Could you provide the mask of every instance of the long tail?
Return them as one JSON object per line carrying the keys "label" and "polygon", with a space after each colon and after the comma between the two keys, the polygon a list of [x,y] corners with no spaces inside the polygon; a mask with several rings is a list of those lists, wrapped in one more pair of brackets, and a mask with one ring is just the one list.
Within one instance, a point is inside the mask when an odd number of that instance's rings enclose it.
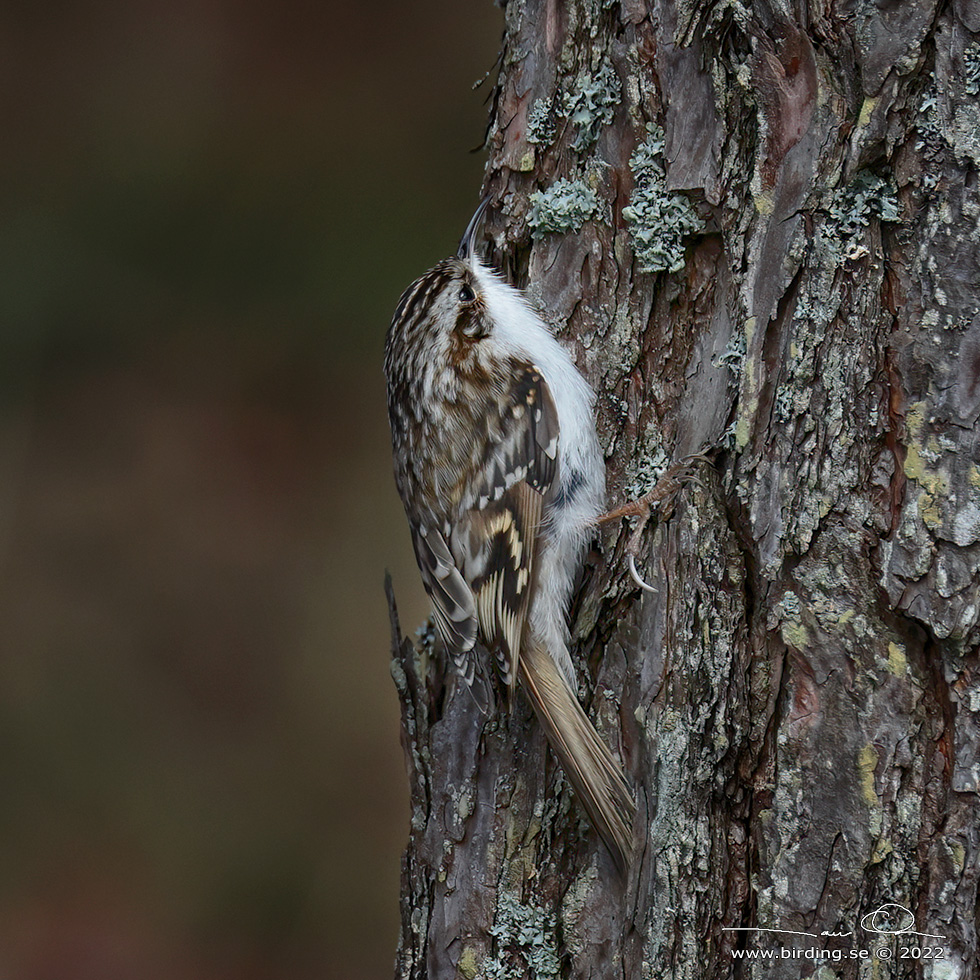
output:
{"label": "long tail", "polygon": [[600,737],[550,655],[532,636],[520,655],[520,674],[523,684],[551,745],[583,806],[614,859],[621,873],[625,873],[632,856],[632,824],[636,804],[621,769]]}

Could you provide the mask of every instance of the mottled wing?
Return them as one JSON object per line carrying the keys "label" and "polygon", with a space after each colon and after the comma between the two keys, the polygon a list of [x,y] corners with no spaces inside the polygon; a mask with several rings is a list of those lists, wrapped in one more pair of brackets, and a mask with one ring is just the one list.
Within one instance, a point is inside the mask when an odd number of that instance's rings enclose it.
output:
{"label": "mottled wing", "polygon": [[470,586],[464,579],[442,534],[432,528],[413,528],[413,543],[424,586],[432,601],[436,628],[456,669],[469,685],[473,683],[474,663],[470,654],[475,644],[477,632],[477,619],[475,598]]}
{"label": "mottled wing", "polygon": [[554,480],[557,468],[557,452],[559,429],[556,409],[548,386],[536,368],[531,365],[516,364],[514,372],[514,383],[505,396],[501,409],[498,431],[489,431],[489,441],[494,447],[494,451],[472,493],[464,505],[482,509],[489,503],[500,499],[507,490],[522,480],[543,494]]}
{"label": "mottled wing", "polygon": [[500,500],[489,504],[483,510],[471,512],[465,536],[454,536],[454,545],[461,540],[466,553],[463,567],[473,572],[472,583],[481,635],[488,648],[494,652],[501,673],[508,688],[513,690],[516,680],[523,633],[533,586],[534,560],[542,507],[542,496],[523,481],[509,489]]}
{"label": "mottled wing", "polygon": [[495,654],[506,684],[512,690],[516,682],[523,633],[534,582],[535,560],[543,507],[543,496],[555,478],[559,429],[556,410],[549,389],[537,370],[528,366],[517,372],[503,412],[497,448],[478,490],[476,506],[452,536],[451,546],[464,577],[472,586],[480,629],[484,641]]}

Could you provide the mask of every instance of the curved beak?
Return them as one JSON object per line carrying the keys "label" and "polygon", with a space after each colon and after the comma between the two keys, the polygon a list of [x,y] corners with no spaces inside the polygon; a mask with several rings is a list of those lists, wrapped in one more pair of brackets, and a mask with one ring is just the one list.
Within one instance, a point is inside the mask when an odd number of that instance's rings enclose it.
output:
{"label": "curved beak", "polygon": [[490,196],[483,199],[469,222],[460,242],[457,254],[458,258],[465,260],[474,255],[474,245],[479,231],[481,227],[483,218],[490,201]]}

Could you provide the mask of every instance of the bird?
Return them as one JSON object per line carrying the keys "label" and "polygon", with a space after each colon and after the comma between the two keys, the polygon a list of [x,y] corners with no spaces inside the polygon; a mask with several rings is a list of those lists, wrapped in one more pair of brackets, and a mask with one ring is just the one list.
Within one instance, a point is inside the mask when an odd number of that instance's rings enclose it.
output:
{"label": "bird", "polygon": [[577,573],[605,506],[605,466],[595,427],[595,395],[569,355],[523,293],[480,260],[475,241],[489,200],[485,198],[470,221],[456,255],[442,261],[412,283],[400,297],[386,336],[384,360],[395,479],[407,516],[422,582],[433,604],[434,626],[457,675],[473,687],[479,642],[490,652],[511,706],[518,687],[525,693],[574,791],[622,874],[632,860],[635,802],[626,776],[579,703],[566,619]]}

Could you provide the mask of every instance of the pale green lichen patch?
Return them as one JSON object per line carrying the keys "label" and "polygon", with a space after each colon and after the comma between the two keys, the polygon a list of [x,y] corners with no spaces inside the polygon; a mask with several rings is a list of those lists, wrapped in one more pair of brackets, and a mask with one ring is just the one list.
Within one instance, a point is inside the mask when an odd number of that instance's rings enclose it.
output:
{"label": "pale green lichen patch", "polygon": [[971,501],[958,510],[954,511],[952,517],[952,523],[951,536],[955,544],[961,547],[967,547],[980,541],[980,507]]}
{"label": "pale green lichen patch", "polygon": [[934,468],[941,458],[940,447],[935,442],[923,439],[927,431],[925,415],[928,407],[926,401],[918,401],[911,404],[906,411],[905,424],[907,436],[906,457],[903,468],[907,478],[924,485],[930,482],[930,474],[934,473]]}
{"label": "pale green lichen patch", "polygon": [[890,672],[897,677],[904,677],[907,672],[908,666],[906,654],[904,648],[898,644],[891,642],[888,645],[888,667]]}
{"label": "pale green lichen patch", "polygon": [[962,980],[967,974],[963,965],[955,959],[948,960],[934,960],[923,964],[923,980]]}
{"label": "pale green lichen patch", "polygon": [[795,592],[785,591],[778,602],[775,606],[773,611],[776,617],[780,620],[790,619],[793,620],[798,620],[802,610],[802,605],[799,597]]}
{"label": "pale green lichen patch", "polygon": [[949,857],[954,868],[960,873],[964,870],[966,863],[966,853],[963,845],[954,839],[944,839],[943,846]]}
{"label": "pale green lichen patch", "polygon": [[878,761],[878,754],[874,746],[868,743],[859,751],[857,763],[860,785],[863,799],[870,806],[879,806],[879,800],[875,786],[875,771]]}
{"label": "pale green lichen patch", "polygon": [[[939,97],[934,74],[930,73],[930,83],[925,89],[920,103],[916,125],[920,136],[915,147],[919,150],[934,148],[944,142],[943,125],[939,108]],[[923,184],[927,187],[934,186],[936,181],[935,175],[923,174]]]}
{"label": "pale green lichen patch", "polygon": [[733,331],[724,351],[716,359],[716,363],[725,366],[736,379],[740,378],[746,355],[746,339],[745,332]]}
{"label": "pale green lichen patch", "polygon": [[774,210],[774,202],[772,192],[757,191],[753,190],[753,201],[759,214],[763,217],[770,217]]}
{"label": "pale green lichen patch", "polygon": [[643,496],[654,488],[661,477],[667,470],[669,462],[661,446],[657,445],[639,451],[637,456],[628,462],[628,482],[624,495],[626,499],[632,500]]}
{"label": "pale green lichen patch", "polygon": [[[602,346],[602,360],[608,365],[616,366],[635,363],[641,354],[640,336],[642,328],[636,311],[626,304],[618,304],[610,315],[606,309],[597,310],[593,320],[597,325],[601,323],[604,331],[604,342]],[[620,398],[615,405],[620,421],[626,421],[629,416],[630,409],[629,402]],[[656,386],[659,382],[653,381],[650,386]],[[653,395],[652,387],[649,394]]]}
{"label": "pale green lichen patch", "polygon": [[685,259],[684,238],[703,230],[703,224],[684,194],[667,190],[666,175],[662,160],[664,146],[663,131],[651,123],[647,128],[648,136],[629,159],[635,183],[627,206],[623,208],[623,215],[629,225],[634,252],[641,271],[654,273],[664,271],[675,272],[683,268]]}
{"label": "pale green lichen patch", "polygon": [[980,110],[975,99],[971,99],[967,104],[957,104],[953,110],[953,116],[949,132],[950,142],[953,149],[958,158],[971,160],[976,165],[980,165]]}
{"label": "pale green lichen patch", "polygon": [[916,511],[926,527],[933,531],[944,529],[943,503],[948,500],[950,492],[950,476],[938,467],[944,455],[935,437],[924,438],[926,431],[924,402],[915,402],[908,408],[906,416],[906,429],[907,437],[906,454],[903,466],[905,476],[919,485],[920,491],[914,499]]}
{"label": "pale green lichen patch", "polygon": [[[980,45],[975,42],[964,50],[961,72],[946,78],[943,85],[938,82],[934,74],[930,74],[930,81],[923,93],[916,124],[919,135],[916,148],[932,158],[945,146],[952,148],[957,157],[980,165],[980,109],[974,96],[980,93]],[[935,188],[938,178],[938,168],[924,166],[921,181],[926,190]],[[961,95],[959,89],[959,82],[963,86]],[[951,92],[948,84],[953,82]]]}
{"label": "pale green lichen patch", "polygon": [[586,221],[593,217],[598,207],[598,199],[595,191],[581,180],[572,181],[561,178],[545,191],[533,192],[529,198],[531,208],[528,219],[533,238],[538,239],[550,232],[578,231]]}
{"label": "pale green lichen patch", "polygon": [[497,952],[492,960],[485,963],[487,980],[558,980],[560,973],[560,961],[555,916],[536,906],[522,903],[511,894],[503,893],[498,904],[495,922],[489,933],[496,939]]}
{"label": "pale green lichen patch", "polygon": [[894,853],[894,846],[891,841],[886,838],[879,838],[874,844],[870,858],[870,864],[878,864]]}
{"label": "pale green lichen patch", "polygon": [[546,146],[553,142],[557,133],[557,124],[551,100],[537,99],[532,105],[527,114],[526,128],[525,132],[527,141],[533,144]]}
{"label": "pale green lichen patch", "polygon": [[595,144],[602,128],[612,122],[616,108],[621,100],[622,87],[618,75],[610,62],[605,61],[595,73],[583,73],[578,76],[572,90],[564,95],[563,106],[571,125],[575,127],[576,133],[572,146],[577,152],[582,153]]}
{"label": "pale green lichen patch", "polygon": [[798,622],[786,621],[781,624],[780,633],[784,642],[789,647],[798,651],[805,651],[809,645],[810,641],[808,630],[802,622]]}
{"label": "pale green lichen patch", "polygon": [[867,126],[876,107],[879,101],[878,97],[866,97],[862,105],[859,115],[857,125],[860,130]]}
{"label": "pale green lichen patch", "polygon": [[465,980],[475,980],[479,972],[480,965],[478,952],[472,945],[465,946],[457,964],[457,973]]}
{"label": "pale green lichen patch", "polygon": [[811,975],[810,980],[839,980],[839,975],[836,973],[829,967],[824,965],[819,967],[815,973]]}
{"label": "pale green lichen patch", "polygon": [[886,222],[896,222],[900,220],[897,197],[897,189],[892,181],[866,170],[858,173],[854,179],[836,194],[829,208],[829,219],[821,230],[820,239],[840,264],[847,260],[855,260],[867,254],[867,248],[863,245],[864,233],[873,218]]}
{"label": "pale green lichen patch", "polygon": [[456,805],[457,814],[461,822],[465,822],[472,814],[474,810],[474,799],[472,790],[468,787],[457,794]]}
{"label": "pale green lichen patch", "polygon": [[793,418],[796,412],[797,393],[794,388],[788,385],[782,385],[777,389],[774,404],[774,418],[780,422],[786,422]]}

